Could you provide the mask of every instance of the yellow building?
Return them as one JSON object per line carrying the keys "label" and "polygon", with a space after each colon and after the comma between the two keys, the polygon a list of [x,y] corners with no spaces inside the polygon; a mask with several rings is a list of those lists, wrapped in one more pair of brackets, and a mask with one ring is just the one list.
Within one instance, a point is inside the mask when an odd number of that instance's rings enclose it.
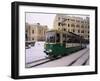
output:
{"label": "yellow building", "polygon": [[54,27],[53,25],[54,29],[55,29],[59,30],[72,32],[83,37],[88,40],[89,40],[89,17],[83,18],[84,17],[71,16],[59,14],[57,14],[54,20]]}
{"label": "yellow building", "polygon": [[26,41],[44,41],[45,40],[45,36],[46,32],[48,29],[46,25],[40,25],[40,23],[32,24],[30,24],[26,23],[25,27],[26,25]]}

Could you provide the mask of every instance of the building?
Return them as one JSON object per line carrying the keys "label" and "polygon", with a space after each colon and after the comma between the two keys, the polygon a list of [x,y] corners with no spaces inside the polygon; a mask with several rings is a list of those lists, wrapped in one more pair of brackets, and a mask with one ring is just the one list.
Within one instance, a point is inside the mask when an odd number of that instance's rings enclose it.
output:
{"label": "building", "polygon": [[26,39],[26,41],[44,41],[45,40],[45,36],[46,32],[48,29],[47,25],[40,25],[40,23],[32,24],[25,23],[27,24],[25,24],[26,30],[25,29],[26,33],[25,31],[26,35],[25,33]]}
{"label": "building", "polygon": [[54,20],[54,24],[53,28],[59,30],[72,32],[83,37],[88,40],[89,40],[89,17],[84,17],[86,18],[81,17],[71,16],[66,15],[62,14],[64,15],[60,14],[57,14]]}

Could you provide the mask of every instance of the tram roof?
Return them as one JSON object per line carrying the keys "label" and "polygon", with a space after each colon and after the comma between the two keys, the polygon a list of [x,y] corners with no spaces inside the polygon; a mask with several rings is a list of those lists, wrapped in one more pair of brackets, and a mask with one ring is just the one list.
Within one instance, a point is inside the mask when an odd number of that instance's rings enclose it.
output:
{"label": "tram roof", "polygon": [[55,32],[62,33],[60,32],[64,33],[67,33],[67,31],[63,31],[54,29],[46,31],[49,32]]}
{"label": "tram roof", "polygon": [[76,34],[72,32],[67,31],[63,31],[54,29],[46,31],[48,32],[52,32],[63,33],[69,34],[74,36],[81,37],[81,36]]}

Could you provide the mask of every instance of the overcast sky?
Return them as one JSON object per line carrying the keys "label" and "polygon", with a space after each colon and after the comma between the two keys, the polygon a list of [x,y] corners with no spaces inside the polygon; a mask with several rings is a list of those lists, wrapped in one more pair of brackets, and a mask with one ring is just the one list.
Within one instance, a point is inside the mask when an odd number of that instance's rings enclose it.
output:
{"label": "overcast sky", "polygon": [[[30,24],[39,23],[42,25],[47,25],[49,29],[52,29],[53,27],[54,17],[55,19],[56,14],[52,14],[44,13],[37,13],[31,12],[33,13],[26,13],[26,22]],[[85,18],[87,17],[85,16],[80,15],[82,16],[79,15],[71,15],[69,16],[73,16]]]}
{"label": "overcast sky", "polygon": [[36,23],[40,23],[42,25],[47,25],[49,29],[50,27],[50,29],[54,27],[53,26],[54,19],[56,15],[57,14],[52,14],[38,13],[26,13],[26,22],[30,24]]}

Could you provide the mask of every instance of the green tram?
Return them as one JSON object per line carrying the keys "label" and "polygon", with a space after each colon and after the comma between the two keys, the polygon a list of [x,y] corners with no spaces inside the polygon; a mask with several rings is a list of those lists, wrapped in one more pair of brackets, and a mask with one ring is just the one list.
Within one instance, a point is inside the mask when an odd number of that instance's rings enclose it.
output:
{"label": "green tram", "polygon": [[46,32],[46,41],[44,47],[45,51],[44,49],[44,52],[51,57],[56,58],[60,56],[60,57],[63,56],[67,55],[82,49],[86,47],[86,43],[85,45],[84,40],[82,37],[71,32],[64,32],[63,30],[63,32],[56,30],[53,30]]}

